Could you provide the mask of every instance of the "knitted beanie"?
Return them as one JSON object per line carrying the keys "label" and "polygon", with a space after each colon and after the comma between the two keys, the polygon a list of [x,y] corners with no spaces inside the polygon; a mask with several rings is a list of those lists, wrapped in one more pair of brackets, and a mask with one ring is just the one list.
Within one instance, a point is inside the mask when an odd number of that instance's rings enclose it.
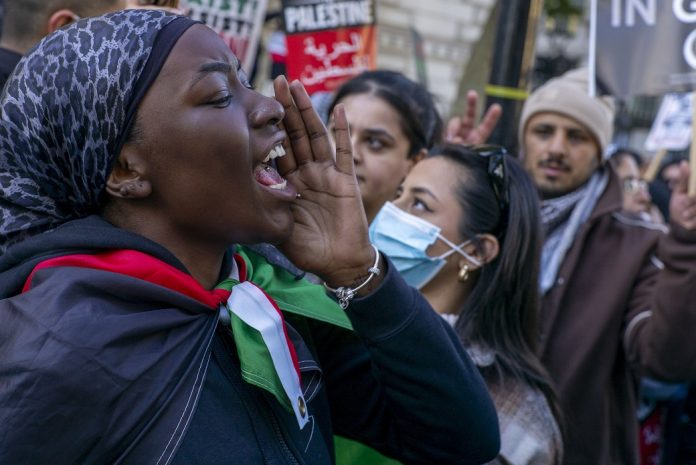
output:
{"label": "knitted beanie", "polygon": [[605,149],[612,139],[614,115],[614,105],[612,97],[589,97],[588,92],[588,71],[585,67],[569,71],[561,76],[550,80],[533,92],[526,101],[522,111],[518,134],[520,147],[524,147],[524,132],[528,121],[533,115],[543,112],[550,112],[559,114],[575,120],[587,128],[595,138],[600,148],[600,161],[604,159]]}

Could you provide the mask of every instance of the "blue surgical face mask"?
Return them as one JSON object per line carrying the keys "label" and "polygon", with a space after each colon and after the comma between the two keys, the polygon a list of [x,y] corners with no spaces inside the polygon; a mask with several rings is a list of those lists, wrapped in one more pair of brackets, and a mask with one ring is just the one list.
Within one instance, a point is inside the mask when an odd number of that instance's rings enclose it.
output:
{"label": "blue surgical face mask", "polygon": [[[370,240],[378,249],[389,257],[407,283],[415,288],[420,289],[433,279],[446,263],[446,258],[454,253],[458,253],[477,266],[481,266],[481,262],[467,253],[462,249],[470,240],[458,245],[453,243],[440,234],[441,228],[429,222],[401,210],[392,203],[387,202],[370,225],[369,232]],[[426,254],[426,249],[440,239],[452,249],[437,257],[431,257]]]}

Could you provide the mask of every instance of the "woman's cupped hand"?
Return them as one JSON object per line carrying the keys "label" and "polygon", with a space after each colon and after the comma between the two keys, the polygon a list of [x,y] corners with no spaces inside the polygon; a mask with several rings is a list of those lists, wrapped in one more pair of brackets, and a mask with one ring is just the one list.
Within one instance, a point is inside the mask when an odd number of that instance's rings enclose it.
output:
{"label": "woman's cupped hand", "polygon": [[281,175],[297,189],[299,196],[291,206],[295,223],[292,235],[280,248],[299,268],[314,273],[333,286],[350,286],[363,277],[374,261],[374,252],[369,242],[367,222],[354,172],[353,157],[349,129],[344,108],[339,103],[334,110],[334,144],[327,129],[314,109],[309,96],[300,81],[289,82],[282,76],[274,81],[275,98],[284,106],[285,116],[282,123],[288,136],[285,144],[286,156],[277,159],[278,169]]}

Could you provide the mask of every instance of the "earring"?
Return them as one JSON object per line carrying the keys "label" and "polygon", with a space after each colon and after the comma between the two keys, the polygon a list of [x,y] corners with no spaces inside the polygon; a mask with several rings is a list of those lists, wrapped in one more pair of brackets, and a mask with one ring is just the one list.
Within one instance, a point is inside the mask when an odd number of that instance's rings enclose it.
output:
{"label": "earring", "polygon": [[469,268],[468,264],[466,264],[459,270],[458,277],[458,281],[463,283],[467,281],[469,277]]}
{"label": "earring", "polygon": [[129,189],[125,186],[122,186],[119,191],[120,195],[123,197],[127,197],[129,193],[128,190]]}

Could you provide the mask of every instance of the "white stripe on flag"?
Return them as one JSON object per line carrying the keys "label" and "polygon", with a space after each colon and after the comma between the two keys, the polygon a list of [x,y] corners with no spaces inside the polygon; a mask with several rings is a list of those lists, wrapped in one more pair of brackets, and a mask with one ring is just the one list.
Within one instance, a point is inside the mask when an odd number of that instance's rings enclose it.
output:
{"label": "white stripe on flag", "polygon": [[246,324],[259,331],[269,351],[276,371],[296,417],[301,430],[308,422],[307,406],[301,388],[300,380],[291,356],[281,318],[276,309],[263,292],[252,283],[247,281],[234,286],[227,302],[228,309],[235,314]]}

